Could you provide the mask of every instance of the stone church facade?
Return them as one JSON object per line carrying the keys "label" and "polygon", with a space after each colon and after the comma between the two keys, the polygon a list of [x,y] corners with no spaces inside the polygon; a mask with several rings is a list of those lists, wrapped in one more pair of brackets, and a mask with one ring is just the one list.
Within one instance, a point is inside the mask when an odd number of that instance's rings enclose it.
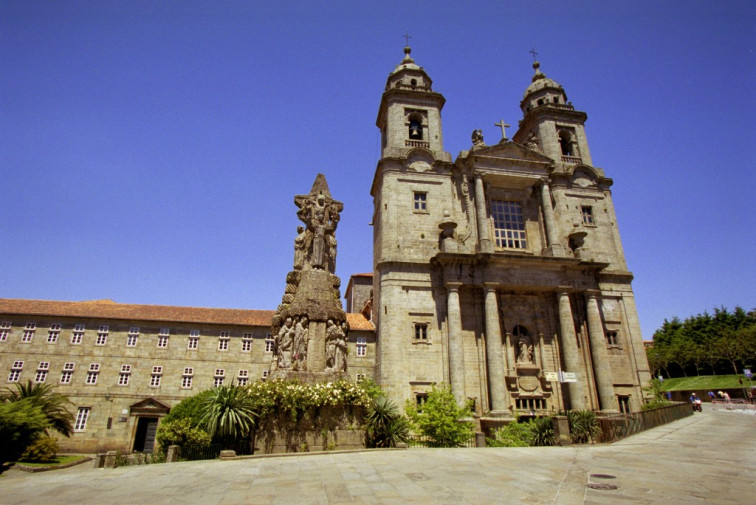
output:
{"label": "stone church facade", "polygon": [[[405,49],[405,58],[388,77],[377,119],[382,146],[371,191],[374,201],[373,272],[353,275],[346,290],[348,376],[354,380],[373,376],[399,406],[407,400],[420,402],[435,384],[449,384],[459,403],[470,401],[483,421],[549,414],[572,408],[611,412],[640,410],[644,387],[650,378],[631,286],[632,276],[625,262],[610,191],[612,180],[591,161],[584,128],[587,115],[574,109],[561,86],[541,73],[538,64],[520,106],[524,116],[510,141],[502,124],[502,140],[487,146],[479,129],[472,133],[472,146],[454,160],[443,148],[441,117],[445,97],[432,90],[430,78]],[[0,299],[0,369],[5,387],[20,382],[50,383],[71,399],[75,422],[73,438],[59,440],[64,451],[151,450],[159,420],[182,399],[221,384],[243,384],[268,377],[274,354],[275,311],[220,309],[121,304],[110,301],[80,302]]]}
{"label": "stone church facade", "polygon": [[444,150],[441,111],[446,99],[432,88],[430,78],[405,49],[405,57],[387,79],[376,122],[381,134],[381,157],[377,165],[371,191],[374,201],[374,287],[373,308],[377,344],[376,379],[399,405],[414,398],[419,403],[435,383],[449,384],[458,402],[472,401],[479,416],[495,418],[549,414],[566,409],[589,409],[606,412],[639,410],[650,375],[642,340],[628,268],[623,253],[610,190],[613,181],[592,162],[584,127],[587,115],[575,109],[559,84],[545,76],[535,62],[535,72],[521,102],[523,118],[510,141],[502,121],[502,139],[487,146],[480,130],[473,131],[471,147],[454,159]]}

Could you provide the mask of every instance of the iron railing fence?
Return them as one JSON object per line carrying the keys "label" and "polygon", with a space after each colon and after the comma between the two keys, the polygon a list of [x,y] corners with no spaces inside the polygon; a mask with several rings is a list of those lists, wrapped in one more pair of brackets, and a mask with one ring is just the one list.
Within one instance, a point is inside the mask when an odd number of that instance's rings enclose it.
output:
{"label": "iron railing fence", "polygon": [[249,441],[239,441],[231,446],[220,444],[213,444],[203,447],[190,446],[185,448],[181,448],[179,459],[185,461],[205,460],[212,459],[217,459],[220,455],[221,450],[226,449],[231,449],[235,451],[236,455],[247,455],[252,454],[251,446]]}
{"label": "iron railing fence", "polygon": [[600,432],[597,438],[597,442],[613,442],[652,428],[693,415],[693,411],[690,404],[680,402],[673,405],[661,407],[655,409],[625,414],[621,414],[598,417]]}
{"label": "iron railing fence", "polygon": [[[432,440],[431,438],[425,435],[410,435],[407,443],[409,448],[422,447],[433,447]],[[474,433],[458,447],[472,448],[476,447],[476,441]]]}

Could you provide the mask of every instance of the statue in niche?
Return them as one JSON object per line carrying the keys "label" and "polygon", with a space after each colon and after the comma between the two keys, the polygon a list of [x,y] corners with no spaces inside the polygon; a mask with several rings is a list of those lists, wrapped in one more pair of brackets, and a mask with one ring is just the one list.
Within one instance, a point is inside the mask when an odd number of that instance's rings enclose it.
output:
{"label": "statue in niche", "polygon": [[520,337],[518,344],[518,354],[517,363],[527,363],[531,364],[534,363],[533,355],[534,351],[533,345],[529,341],[528,337]]}
{"label": "statue in niche", "polygon": [[292,346],[292,366],[293,370],[306,371],[307,369],[307,364],[306,360],[307,356],[307,348],[309,341],[309,335],[308,320],[307,316],[302,316],[297,322],[294,328],[294,334]]}
{"label": "statue in niche", "polygon": [[306,255],[306,235],[305,230],[303,226],[297,226],[297,232],[298,234],[294,242],[294,247],[295,251],[294,258],[294,270],[301,270],[304,264]]}
{"label": "statue in niche", "polygon": [[295,330],[293,326],[292,318],[287,318],[277,334],[274,341],[276,350],[277,365],[279,369],[290,368],[291,362],[292,348]]}

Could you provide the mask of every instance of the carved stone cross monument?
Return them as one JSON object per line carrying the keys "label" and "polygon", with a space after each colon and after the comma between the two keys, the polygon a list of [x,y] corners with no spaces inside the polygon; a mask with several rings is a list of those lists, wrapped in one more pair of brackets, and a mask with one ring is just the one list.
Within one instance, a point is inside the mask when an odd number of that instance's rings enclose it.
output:
{"label": "carved stone cross monument", "polygon": [[335,233],[344,204],[332,199],[324,174],[318,174],[309,194],[295,196],[294,201],[299,210],[296,216],[305,224],[298,227],[298,233],[294,241],[294,269],[287,274],[285,293],[273,319],[274,353],[271,368],[272,377],[290,377],[295,376],[309,380],[316,380],[323,376],[347,372],[346,345],[349,328],[340,299],[340,279],[335,274],[337,244]]}

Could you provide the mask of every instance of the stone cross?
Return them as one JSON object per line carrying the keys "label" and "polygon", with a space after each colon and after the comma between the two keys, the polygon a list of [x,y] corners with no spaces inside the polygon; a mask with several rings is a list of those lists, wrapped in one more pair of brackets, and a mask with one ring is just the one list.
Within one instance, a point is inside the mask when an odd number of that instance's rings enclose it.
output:
{"label": "stone cross", "polygon": [[406,46],[409,46],[409,39],[413,37],[409,36],[408,32],[407,31],[403,37],[405,38],[406,42]]}
{"label": "stone cross", "polygon": [[535,62],[538,54],[535,50],[536,49],[532,49],[528,52],[533,56]]}
{"label": "stone cross", "polygon": [[502,133],[502,141],[504,141],[508,140],[505,129],[506,127],[510,127],[511,125],[504,123],[504,120],[499,120],[501,121],[493,125],[501,127]]}

